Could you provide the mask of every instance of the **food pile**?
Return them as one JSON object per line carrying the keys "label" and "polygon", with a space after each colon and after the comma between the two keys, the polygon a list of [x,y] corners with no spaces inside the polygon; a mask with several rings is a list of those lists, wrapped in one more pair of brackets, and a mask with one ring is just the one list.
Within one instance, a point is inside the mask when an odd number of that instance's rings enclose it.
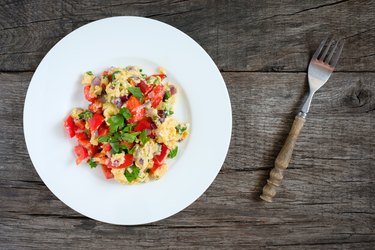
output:
{"label": "food pile", "polygon": [[79,108],[74,108],[63,124],[70,138],[76,137],[78,143],[74,148],[77,166],[85,160],[92,169],[100,165],[107,180],[113,178],[123,184],[133,184],[160,178],[168,169],[166,158],[174,158],[178,152],[178,143],[187,138],[189,134],[189,124],[180,122],[173,118],[175,99],[177,92],[176,86],[166,81],[166,75],[164,69],[160,69],[160,73],[151,75],[144,74],[140,68],[135,66],[129,66],[125,68],[111,68],[96,76],[90,71],[83,74],[82,83],[84,87],[84,98],[90,102],[87,109]]}

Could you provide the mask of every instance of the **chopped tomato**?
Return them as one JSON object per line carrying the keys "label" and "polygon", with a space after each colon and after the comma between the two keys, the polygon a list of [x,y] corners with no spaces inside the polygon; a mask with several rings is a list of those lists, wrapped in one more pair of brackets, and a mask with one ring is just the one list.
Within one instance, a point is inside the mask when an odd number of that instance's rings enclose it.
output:
{"label": "chopped tomato", "polygon": [[76,147],[75,145],[74,151],[77,157],[76,160],[76,164],[79,165],[82,161],[88,157],[88,153],[86,148],[81,145],[77,145]]}
{"label": "chopped tomato", "polygon": [[64,122],[64,127],[66,131],[70,138],[74,137],[76,128],[75,129],[74,119],[70,116],[68,116],[66,120]]}
{"label": "chopped tomato", "polygon": [[91,104],[89,105],[88,109],[93,112],[96,113],[101,113],[102,111],[102,102],[99,100],[101,99],[95,98]]}
{"label": "chopped tomato", "polygon": [[104,123],[99,127],[98,132],[98,137],[103,136],[109,135],[108,134],[109,130],[109,128],[107,124]]}
{"label": "chopped tomato", "polygon": [[162,165],[165,160],[166,159],[169,152],[169,151],[168,147],[164,144],[162,144],[161,151],[162,152],[158,155],[155,155],[153,159],[154,163],[156,163],[160,165]]}
{"label": "chopped tomato", "polygon": [[94,155],[94,157],[95,161],[100,164],[105,165],[107,165],[109,161],[109,160],[106,155],[105,152],[101,152]]}
{"label": "chopped tomato", "polygon": [[135,81],[133,79],[129,78],[128,81],[133,87],[136,85]]}
{"label": "chopped tomato", "polygon": [[145,115],[145,109],[143,108],[139,109],[135,109],[137,110],[130,112],[132,113],[132,117],[127,121],[130,123],[134,123],[142,119]]}
{"label": "chopped tomato", "polygon": [[108,143],[104,143],[101,145],[101,149],[102,148],[104,152],[107,152],[111,151],[112,148],[110,144]]}
{"label": "chopped tomato", "polygon": [[146,129],[150,129],[151,131],[152,127],[152,121],[148,120],[150,119],[145,118],[145,119],[140,120],[136,126],[135,126],[133,130],[136,132],[141,132]]}
{"label": "chopped tomato", "polygon": [[163,98],[165,94],[165,89],[163,85],[156,85],[151,92],[147,95],[146,100],[150,100],[153,108],[156,108],[163,99]]}
{"label": "chopped tomato", "polygon": [[76,137],[77,139],[79,144],[86,148],[90,147],[91,145],[89,138],[86,134],[87,133],[81,132],[77,133],[76,132]]}
{"label": "chopped tomato", "polygon": [[157,77],[157,76],[161,78],[162,81],[166,76],[167,75],[163,74],[159,73],[161,74],[154,74],[151,76]]}
{"label": "chopped tomato", "polygon": [[110,75],[108,71],[103,71],[102,75],[105,76],[106,76],[108,77],[108,81],[111,82],[112,81],[112,77],[111,73]]}
{"label": "chopped tomato", "polygon": [[91,131],[94,131],[98,129],[103,122],[104,121],[104,117],[101,114],[95,113],[92,118],[91,117],[88,121],[89,126]]}
{"label": "chopped tomato", "polygon": [[143,94],[146,95],[153,89],[153,85],[149,84],[147,84],[143,81],[140,81],[137,86],[138,86]]}
{"label": "chopped tomato", "polygon": [[126,107],[130,110],[128,111],[132,111],[134,110],[140,106],[141,106],[141,104],[139,100],[134,96],[131,96],[126,103]]}
{"label": "chopped tomato", "polygon": [[86,100],[90,102],[93,102],[96,98],[90,96],[90,91],[91,85],[88,85],[84,87],[84,95]]}
{"label": "chopped tomato", "polygon": [[99,151],[99,147],[98,146],[90,145],[87,149],[88,154],[91,158],[92,157]]}
{"label": "chopped tomato", "polygon": [[108,166],[110,168],[120,169],[130,167],[133,163],[134,160],[133,155],[129,154],[125,154],[125,156],[124,163],[118,166],[112,165],[112,163],[110,160]]}
{"label": "chopped tomato", "polygon": [[140,101],[135,97],[133,96],[131,96],[128,100],[126,104],[126,106],[129,110],[131,112],[132,116],[128,121],[130,123],[134,123],[140,120],[144,117],[145,113],[145,109],[142,107],[140,107],[141,105]]}
{"label": "chopped tomato", "polygon": [[79,129],[84,130],[85,128],[85,121],[81,120],[75,120],[76,131]]}
{"label": "chopped tomato", "polygon": [[111,171],[111,169],[107,167],[108,166],[102,164],[101,167],[104,175],[106,179],[110,179],[114,178],[114,176]]}
{"label": "chopped tomato", "polygon": [[158,168],[162,166],[162,164],[159,164],[154,161],[154,165],[153,166],[150,170],[150,173],[154,173]]}

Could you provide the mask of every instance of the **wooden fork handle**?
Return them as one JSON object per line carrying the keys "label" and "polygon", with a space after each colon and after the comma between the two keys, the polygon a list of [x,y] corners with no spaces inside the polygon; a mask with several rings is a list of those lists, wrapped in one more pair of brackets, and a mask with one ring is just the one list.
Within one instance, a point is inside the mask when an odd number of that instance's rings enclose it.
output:
{"label": "wooden fork handle", "polygon": [[299,114],[295,118],[292,127],[286,140],[284,144],[275,161],[275,165],[273,169],[272,169],[270,173],[270,177],[267,181],[267,184],[263,188],[263,192],[260,196],[261,199],[268,202],[272,202],[272,198],[276,195],[276,188],[280,185],[283,178],[283,174],[284,170],[288,167],[296,141],[305,122],[305,118]]}

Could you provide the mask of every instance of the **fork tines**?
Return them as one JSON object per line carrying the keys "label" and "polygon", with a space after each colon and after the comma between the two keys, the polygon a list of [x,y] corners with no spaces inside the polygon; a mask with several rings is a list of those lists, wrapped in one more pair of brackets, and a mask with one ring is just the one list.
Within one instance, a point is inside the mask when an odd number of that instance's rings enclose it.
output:
{"label": "fork tines", "polygon": [[[344,45],[344,41],[343,39],[335,40],[334,38],[330,39],[328,43],[326,43],[328,39],[329,38],[325,38],[321,43],[318,48],[314,54],[312,58],[312,60],[317,60],[329,65],[332,67],[335,67],[337,63],[341,53]],[[325,48],[324,50],[322,49]]]}

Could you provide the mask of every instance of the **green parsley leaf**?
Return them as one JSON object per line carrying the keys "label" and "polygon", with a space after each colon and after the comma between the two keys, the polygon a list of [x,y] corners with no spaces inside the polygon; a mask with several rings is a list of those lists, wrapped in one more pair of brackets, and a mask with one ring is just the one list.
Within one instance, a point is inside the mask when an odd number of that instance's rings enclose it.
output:
{"label": "green parsley leaf", "polygon": [[123,128],[125,123],[124,118],[121,114],[117,114],[117,115],[110,117],[108,120],[109,125],[110,129],[110,133],[114,133],[118,130]]}
{"label": "green parsley leaf", "polygon": [[103,75],[102,77],[103,79],[107,79],[108,81],[108,76],[107,75]]}
{"label": "green parsley leaf", "polygon": [[147,78],[147,75],[146,74],[142,74],[140,75],[144,78]]}
{"label": "green parsley leaf", "polygon": [[119,153],[121,149],[120,144],[117,142],[114,142],[110,143],[112,150],[111,149],[112,153]]}
{"label": "green parsley leaf", "polygon": [[128,89],[136,98],[140,98],[143,97],[143,94],[139,87],[128,87]]}
{"label": "green parsley leaf", "polygon": [[132,124],[125,125],[127,126],[122,130],[124,133],[128,133],[131,132],[136,125],[137,124],[132,123]]}
{"label": "green parsley leaf", "polygon": [[139,69],[140,72],[143,72],[143,69]]}
{"label": "green parsley leaf", "polygon": [[94,168],[98,165],[97,164],[94,158],[91,157],[87,162],[90,166],[90,168]]}
{"label": "green parsley leaf", "polygon": [[178,133],[181,134],[185,131],[186,131],[187,127],[181,126],[180,124],[175,127],[175,128]]}
{"label": "green parsley leaf", "polygon": [[121,138],[121,136],[120,132],[117,132],[113,133],[110,139],[110,142],[118,142]]}
{"label": "green parsley leaf", "polygon": [[177,146],[172,150],[170,151],[167,157],[169,158],[173,158],[177,155],[178,151],[178,146]]}
{"label": "green parsley leaf", "polygon": [[83,112],[78,115],[79,119],[89,120],[87,119],[92,118],[93,114],[91,111],[87,111]]}
{"label": "green parsley leaf", "polygon": [[126,133],[122,134],[121,139],[125,140],[126,141],[131,143],[135,141],[137,138],[137,134],[138,136],[139,132],[135,132],[131,133]]}
{"label": "green parsley leaf", "polygon": [[164,110],[165,117],[166,116],[170,116],[174,114],[174,112],[170,110]]}
{"label": "green parsley leaf", "polygon": [[87,71],[86,74],[92,76],[93,74],[93,72],[91,71]]}
{"label": "green parsley leaf", "polygon": [[160,78],[159,77],[155,77],[154,82],[153,80],[153,84],[155,84],[159,82]]}
{"label": "green parsley leaf", "polygon": [[98,138],[98,142],[109,142],[109,137],[107,136],[101,136]]}
{"label": "green parsley leaf", "polygon": [[171,93],[168,89],[165,93],[163,100],[164,101],[168,100],[171,96]]}
{"label": "green parsley leaf", "polygon": [[130,166],[132,167],[125,168],[124,173],[125,176],[128,181],[131,182],[135,180],[135,178],[136,180],[140,171],[140,169],[134,165]]}
{"label": "green parsley leaf", "polygon": [[134,152],[136,148],[136,146],[132,146],[134,147],[130,149],[128,151],[129,154],[134,154]]}
{"label": "green parsley leaf", "polygon": [[119,114],[122,114],[126,120],[130,119],[132,116],[131,112],[125,107],[121,107],[123,108],[120,108],[119,112],[121,113]]}
{"label": "green parsley leaf", "polygon": [[148,136],[147,130],[143,130],[140,134],[140,139],[143,145],[145,145],[150,139]]}
{"label": "green parsley leaf", "polygon": [[123,150],[129,151],[128,150],[130,149],[125,145],[120,145],[120,149]]}

